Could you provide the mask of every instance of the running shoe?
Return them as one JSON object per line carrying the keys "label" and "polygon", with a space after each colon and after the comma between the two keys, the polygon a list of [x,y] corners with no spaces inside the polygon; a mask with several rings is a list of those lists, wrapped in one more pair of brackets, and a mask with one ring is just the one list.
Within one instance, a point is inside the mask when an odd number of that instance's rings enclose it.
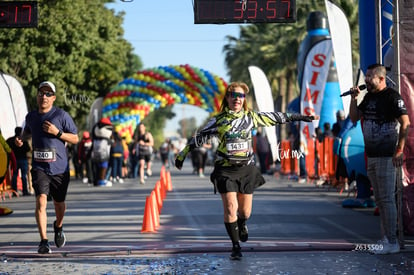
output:
{"label": "running shoe", "polygon": [[241,223],[239,219],[238,221],[239,233],[239,237],[241,242],[246,242],[248,239],[248,229],[246,224],[244,223],[246,222]]}
{"label": "running shoe", "polygon": [[230,254],[230,259],[233,260],[241,260],[242,255],[241,251],[241,247],[238,245],[234,246],[233,245],[231,256]]}
{"label": "running shoe", "polygon": [[60,228],[56,227],[56,222],[55,220],[53,224],[54,230],[54,239],[56,247],[58,247],[59,248],[64,246],[66,242],[66,238],[64,233],[63,231],[63,227]]}
{"label": "running shoe", "polygon": [[392,254],[399,253],[400,251],[400,247],[398,241],[397,241],[394,243],[390,243],[387,237],[383,237],[382,239],[377,242],[377,245],[374,245],[374,249],[372,251],[373,254],[381,255],[388,254]]}
{"label": "running shoe", "polygon": [[47,239],[43,240],[41,240],[39,245],[38,248],[38,253],[41,254],[51,254],[52,252],[51,248],[50,247]]}

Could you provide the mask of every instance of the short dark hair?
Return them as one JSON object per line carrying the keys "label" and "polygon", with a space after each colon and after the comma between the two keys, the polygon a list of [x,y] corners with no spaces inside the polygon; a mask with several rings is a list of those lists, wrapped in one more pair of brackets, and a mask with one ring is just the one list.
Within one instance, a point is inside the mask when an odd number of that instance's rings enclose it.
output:
{"label": "short dark hair", "polygon": [[23,127],[15,127],[15,131],[14,129],[15,133],[16,137],[17,136],[21,135],[23,129],[21,128]]}
{"label": "short dark hair", "polygon": [[367,67],[367,70],[369,70],[373,71],[374,74],[378,76],[386,77],[386,69],[384,65],[377,63],[373,64],[372,64]]}

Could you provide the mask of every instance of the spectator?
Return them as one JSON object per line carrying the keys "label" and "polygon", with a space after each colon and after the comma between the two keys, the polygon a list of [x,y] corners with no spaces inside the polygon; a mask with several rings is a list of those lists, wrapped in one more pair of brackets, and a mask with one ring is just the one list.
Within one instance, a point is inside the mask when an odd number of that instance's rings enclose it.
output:
{"label": "spectator", "polygon": [[[28,162],[27,155],[31,150],[28,142],[24,141],[22,146],[17,146],[15,142],[16,138],[20,137],[22,133],[22,127],[16,127],[14,136],[7,139],[7,143],[15,155],[17,167],[13,171],[12,182],[11,186],[13,190],[18,191],[17,184],[18,174],[19,176],[19,169],[21,178],[23,196],[28,196],[32,194],[28,190],[28,182],[27,178],[28,168]],[[13,192],[13,196],[17,195]]]}
{"label": "spectator", "polygon": [[258,128],[256,136],[256,152],[259,160],[260,168],[261,173],[264,174],[267,172],[268,162],[269,164],[270,150],[270,146],[266,136],[262,134],[262,129]]}
{"label": "spectator", "polygon": [[106,173],[108,168],[108,164],[110,156],[111,143],[111,139],[113,128],[113,126],[109,118],[102,118],[99,122],[95,124],[92,130],[92,138],[93,144],[91,156],[93,164],[94,186],[112,186],[112,182],[106,180]]}
{"label": "spectator", "polygon": [[340,150],[341,152],[342,140],[342,136],[346,130],[348,130],[352,124],[349,118],[345,120],[345,114],[343,110],[337,110],[336,117],[337,121],[333,124],[332,129],[332,133],[335,138],[333,151],[337,158],[337,162],[335,174],[335,179],[339,185],[344,185],[344,189],[347,191],[349,188],[349,177],[345,163],[345,161],[341,155]]}
{"label": "spectator", "polygon": [[318,142],[323,142],[324,136],[324,134],[321,128],[320,127],[316,127],[315,130],[315,138],[316,138]]}
{"label": "spectator", "polygon": [[[1,157],[6,161],[0,161],[0,183],[4,181],[6,186],[9,186],[11,185],[10,180],[10,176],[8,175],[8,171],[9,167],[13,171],[17,169],[17,166],[16,159],[12,150],[5,139],[4,138],[1,132],[1,127],[0,129],[0,149]],[[11,193],[18,195],[17,191],[12,189]],[[2,190],[8,190],[8,188],[6,187],[6,188]]]}
{"label": "spectator", "polygon": [[169,164],[172,164],[170,165],[174,166],[174,163],[177,152],[178,151],[173,142],[170,139],[169,150],[168,158]]}
{"label": "spectator", "polygon": [[32,185],[32,181],[31,172],[30,172],[32,168],[32,142],[30,138],[27,142],[28,142],[29,146],[31,149],[26,155],[28,162],[27,179],[29,192],[33,194],[34,194],[33,186]]}
{"label": "spectator", "polygon": [[308,155],[308,150],[307,141],[302,135],[302,139],[299,131],[299,124],[296,124],[295,130],[292,134],[293,141],[292,145],[292,149],[296,152],[298,153],[294,154],[299,157],[298,161],[299,165],[299,170],[298,183],[306,183],[307,181],[308,176],[306,168],[306,155]]}
{"label": "spectator", "polygon": [[110,149],[111,158],[110,156],[111,162],[111,167],[112,171],[111,175],[114,182],[118,182],[122,184],[124,182],[122,178],[122,168],[124,157],[124,149],[122,139],[116,131],[114,131],[112,137],[113,137],[113,141],[111,145],[111,151]]}
{"label": "spectator", "polygon": [[[93,184],[93,173],[91,156],[92,148],[92,144],[93,146],[92,140],[88,131],[84,131],[82,137],[82,139],[78,147],[78,162],[81,168],[80,167],[81,176],[84,184],[85,183]],[[84,175],[84,170],[86,173],[86,175]]]}
{"label": "spectator", "polygon": [[345,121],[345,114],[343,110],[338,110],[336,114],[336,122],[333,124],[332,129],[332,133],[334,137],[337,137],[339,134],[344,125]]}
{"label": "spectator", "polygon": [[70,152],[69,154],[73,164],[75,175],[75,179],[81,179],[82,181],[82,176],[83,174],[81,170],[82,168],[79,162],[78,155],[79,148],[78,144],[72,144],[74,145],[70,145],[67,147]]}
{"label": "spectator", "polygon": [[139,145],[137,140],[135,138],[129,145],[129,156],[130,168],[130,172],[131,178],[136,178],[138,177],[139,167]]}
{"label": "spectator", "polygon": [[332,134],[331,126],[329,122],[325,122],[323,125],[323,139],[325,139],[327,137],[333,137],[333,132]]}
{"label": "spectator", "polygon": [[129,147],[125,136],[122,137],[123,150],[124,154],[123,156],[122,173],[122,178],[127,178],[129,173]]}

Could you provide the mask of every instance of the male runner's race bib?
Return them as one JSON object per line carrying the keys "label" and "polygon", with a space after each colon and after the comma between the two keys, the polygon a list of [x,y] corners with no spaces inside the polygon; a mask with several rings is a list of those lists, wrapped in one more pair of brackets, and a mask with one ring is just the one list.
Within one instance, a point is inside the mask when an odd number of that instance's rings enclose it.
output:
{"label": "male runner's race bib", "polygon": [[40,162],[52,162],[56,161],[56,150],[51,148],[49,149],[34,149],[33,153],[34,159],[35,161]]}

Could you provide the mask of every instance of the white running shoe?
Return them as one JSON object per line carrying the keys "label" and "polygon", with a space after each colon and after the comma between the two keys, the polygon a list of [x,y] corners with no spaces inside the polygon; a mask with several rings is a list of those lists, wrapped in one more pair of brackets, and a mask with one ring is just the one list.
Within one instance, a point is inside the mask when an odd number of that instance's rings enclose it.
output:
{"label": "white running shoe", "polygon": [[377,242],[377,246],[374,247],[377,248],[372,251],[373,254],[381,255],[388,254],[392,254],[399,253],[400,251],[400,247],[397,239],[395,243],[390,243],[385,235],[382,239]]}
{"label": "white running shoe", "polygon": [[306,178],[299,178],[298,181],[299,184],[303,184],[306,183]]}

